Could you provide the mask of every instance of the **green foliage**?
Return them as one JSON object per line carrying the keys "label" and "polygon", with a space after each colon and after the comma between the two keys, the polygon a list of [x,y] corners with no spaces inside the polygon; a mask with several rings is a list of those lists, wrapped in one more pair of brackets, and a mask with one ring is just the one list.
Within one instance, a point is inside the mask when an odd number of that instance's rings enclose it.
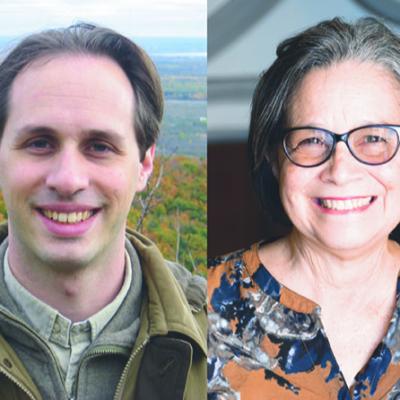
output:
{"label": "green foliage", "polygon": [[0,223],[6,220],[7,218],[7,211],[1,193],[0,194]]}
{"label": "green foliage", "polygon": [[164,92],[166,99],[185,100],[206,100],[207,96],[206,86],[206,76],[163,76],[161,80]]}
{"label": "green foliage", "polygon": [[[137,195],[132,209],[128,217],[128,225],[135,227],[143,209],[140,204],[140,198],[145,200],[155,183],[159,175],[160,165],[163,164],[163,173],[161,183],[150,203],[150,210],[146,216],[141,231],[156,243],[166,258],[178,261],[190,270],[195,269],[196,273],[206,276],[206,245],[207,241],[206,196],[206,160],[194,157],[178,156],[168,158],[161,156],[157,158],[154,173],[145,192]],[[179,252],[176,256],[178,237],[179,236]]]}
{"label": "green foliage", "polygon": [[207,129],[207,101],[179,100],[167,100],[165,104],[165,111],[161,129],[160,139],[158,143],[158,148],[163,150],[168,154],[177,152],[181,154],[189,155],[198,157],[201,156],[206,157]]}

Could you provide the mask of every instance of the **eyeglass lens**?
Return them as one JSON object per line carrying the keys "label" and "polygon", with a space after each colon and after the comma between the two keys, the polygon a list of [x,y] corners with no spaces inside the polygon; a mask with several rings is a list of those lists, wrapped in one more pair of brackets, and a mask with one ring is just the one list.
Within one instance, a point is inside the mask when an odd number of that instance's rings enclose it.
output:
{"label": "eyeglass lens", "polygon": [[[374,165],[382,164],[390,160],[394,155],[398,146],[398,137],[396,129],[391,126],[370,126],[357,129],[350,132],[347,138],[347,146],[355,158],[364,163]],[[324,162],[330,157],[335,141],[334,134],[328,131],[316,128],[297,128],[288,132],[284,139],[284,145],[286,154],[291,161],[301,166],[315,166]]]}

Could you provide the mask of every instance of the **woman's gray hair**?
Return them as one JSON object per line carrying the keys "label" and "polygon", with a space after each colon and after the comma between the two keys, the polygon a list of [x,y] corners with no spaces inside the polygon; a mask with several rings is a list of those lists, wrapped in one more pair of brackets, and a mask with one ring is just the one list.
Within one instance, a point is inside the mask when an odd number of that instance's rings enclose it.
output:
{"label": "woman's gray hair", "polygon": [[385,67],[400,81],[400,38],[386,26],[375,18],[370,17],[361,19],[353,23],[347,23],[340,18],[324,21],[280,43],[277,49],[277,58],[268,70],[262,73],[253,95],[248,144],[249,157],[251,172],[255,189],[264,210],[279,222],[287,226],[292,226],[284,210],[280,199],[278,181],[273,172],[277,165],[277,159],[284,134],[284,129],[288,127],[290,107],[297,89],[307,73],[316,68],[323,68],[345,60],[355,60],[376,63]]}

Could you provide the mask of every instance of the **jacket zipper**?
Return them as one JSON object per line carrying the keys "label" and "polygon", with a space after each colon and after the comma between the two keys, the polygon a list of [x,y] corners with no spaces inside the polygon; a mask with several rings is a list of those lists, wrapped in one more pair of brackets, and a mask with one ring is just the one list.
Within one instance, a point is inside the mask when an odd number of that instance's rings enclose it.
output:
{"label": "jacket zipper", "polygon": [[29,398],[33,400],[37,400],[32,393],[15,378],[2,367],[0,365],[0,373],[2,373],[9,379],[19,388],[26,394],[27,394]]}
{"label": "jacket zipper", "polygon": [[[79,381],[80,371],[82,367],[82,365],[86,363],[91,359],[96,357],[100,355],[113,354],[121,354],[120,348],[117,346],[108,346],[108,349],[105,345],[101,350],[93,350],[91,351],[80,361],[76,376],[75,383],[74,382],[72,393],[74,393],[73,397],[68,400],[75,400],[77,397],[77,392],[79,385]],[[97,346],[100,347],[102,346]]]}
{"label": "jacket zipper", "polygon": [[[27,333],[38,342],[43,345],[44,348],[50,357],[52,361],[56,366],[56,370],[60,378],[61,382],[64,382],[60,370],[60,366],[58,361],[56,357],[54,356],[52,351],[45,341],[33,330],[23,322],[6,312],[0,309],[0,314],[4,314],[2,315],[9,320],[14,324],[18,326]],[[0,366],[0,372],[2,372],[8,377],[10,377],[8,373]],[[66,392],[64,387],[65,396],[66,395],[65,399],[70,399]],[[13,377],[12,381],[19,383]],[[22,390],[21,384],[17,384]],[[31,397],[34,398],[31,393]]]}
{"label": "jacket zipper", "polygon": [[126,365],[125,366],[119,382],[117,386],[114,398],[114,400],[120,400],[121,398],[122,389],[124,385],[129,368],[137,354],[143,350],[143,349],[149,341],[150,340],[150,336],[146,335],[145,339],[131,355],[128,360]]}

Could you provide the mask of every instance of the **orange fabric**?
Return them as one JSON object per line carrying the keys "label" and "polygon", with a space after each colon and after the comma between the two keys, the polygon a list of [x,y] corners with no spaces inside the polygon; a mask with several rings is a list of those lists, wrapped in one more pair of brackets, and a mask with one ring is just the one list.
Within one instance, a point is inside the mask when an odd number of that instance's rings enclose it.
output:
{"label": "orange fabric", "polygon": [[399,301],[387,334],[356,379],[355,383],[351,388],[347,387],[323,330],[318,307],[315,303],[281,285],[268,271],[258,258],[258,243],[249,249],[218,258],[210,264],[208,277],[209,337],[209,400],[239,399],[244,400],[323,400],[327,399],[344,400],[387,400],[400,399],[400,310]]}

